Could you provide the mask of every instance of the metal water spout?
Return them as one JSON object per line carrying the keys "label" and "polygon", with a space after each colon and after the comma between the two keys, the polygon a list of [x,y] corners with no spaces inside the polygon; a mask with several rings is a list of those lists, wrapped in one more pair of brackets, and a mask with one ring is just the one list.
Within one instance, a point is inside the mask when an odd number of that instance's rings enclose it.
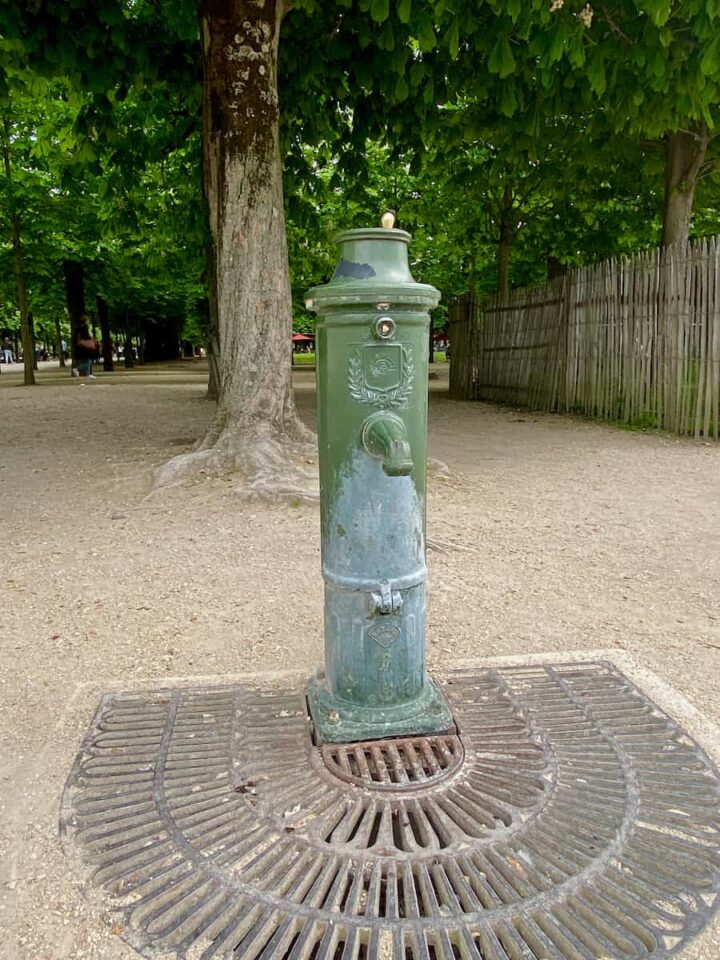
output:
{"label": "metal water spout", "polygon": [[412,453],[407,438],[407,431],[404,423],[399,417],[384,411],[373,415],[366,420],[362,429],[362,443],[366,451],[382,460],[382,469],[389,476],[405,476],[411,474],[413,467]]}

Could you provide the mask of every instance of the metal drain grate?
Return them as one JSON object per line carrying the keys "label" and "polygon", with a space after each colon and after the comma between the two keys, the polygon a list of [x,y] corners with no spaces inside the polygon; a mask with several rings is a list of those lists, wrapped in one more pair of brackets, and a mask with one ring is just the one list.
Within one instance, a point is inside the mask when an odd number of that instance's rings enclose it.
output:
{"label": "metal drain grate", "polygon": [[330,772],[341,779],[363,787],[379,789],[393,789],[397,786],[426,785],[436,782],[451,774],[461,766],[464,755],[460,738],[454,735],[440,735],[434,736],[401,738],[346,745],[330,744],[321,746],[321,754],[324,762]]}
{"label": "metal drain grate", "polygon": [[106,898],[124,939],[146,955],[204,960],[223,957],[270,960],[586,960],[673,957],[713,915],[720,887],[720,789],[717,772],[694,742],[609,664],[452,672],[446,683],[463,739],[444,738],[449,757],[432,765],[419,738],[384,743],[379,764],[369,743],[358,748],[315,748],[310,739],[302,690],[213,689],[105,697],[68,782],[61,815],[68,853],[77,853]]}

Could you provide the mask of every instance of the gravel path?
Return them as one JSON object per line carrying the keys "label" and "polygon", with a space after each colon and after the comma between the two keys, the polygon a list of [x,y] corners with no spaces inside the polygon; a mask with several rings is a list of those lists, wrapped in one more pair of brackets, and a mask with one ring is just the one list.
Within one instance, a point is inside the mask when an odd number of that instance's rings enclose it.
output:
{"label": "gravel path", "polygon": [[[0,845],[2,956],[8,960],[110,960],[135,956],[100,920],[69,879],[55,833],[59,795],[100,690],[115,682],[127,689],[164,678],[292,668],[310,671],[322,658],[322,600],[317,507],[241,503],[224,481],[208,480],[146,498],[152,466],[189,447],[211,417],[202,362],[123,371],[83,385],[46,365],[36,390],[19,387],[19,372],[0,375],[0,488],[1,520],[0,718],[2,771]],[[430,479],[427,528],[430,539],[429,664],[462,658],[620,648],[671,683],[710,719],[720,720],[720,604],[720,446],[634,433],[582,421],[449,401],[444,393],[446,368],[440,368],[431,393],[430,453],[451,469]],[[295,373],[299,408],[309,423],[314,418],[314,372],[302,369]]]}

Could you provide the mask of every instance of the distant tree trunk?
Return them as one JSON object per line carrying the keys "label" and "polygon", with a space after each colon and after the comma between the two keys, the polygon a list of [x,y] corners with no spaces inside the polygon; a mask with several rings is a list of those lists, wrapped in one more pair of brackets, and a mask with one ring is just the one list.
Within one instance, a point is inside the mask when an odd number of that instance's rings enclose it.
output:
{"label": "distant tree trunk", "polygon": [[473,251],[469,256],[468,267],[468,291],[474,296],[477,291],[477,260],[476,255]]}
{"label": "distant tree trunk", "polygon": [[510,260],[511,246],[514,232],[513,213],[513,197],[511,188],[507,186],[504,191],[502,200],[500,216],[500,229],[497,256],[497,291],[500,298],[504,300],[508,298],[510,290]]}
{"label": "distant tree trunk", "polygon": [[124,367],[127,369],[134,367],[134,357],[132,339],[130,329],[130,322],[129,313],[126,308],[125,317],[124,342],[123,352],[124,356]]}
{"label": "distant tree trunk", "polygon": [[101,332],[103,365],[103,371],[108,372],[113,372],[113,350],[109,319],[109,314],[107,301],[100,295],[96,295],[97,314]]}
{"label": "distant tree trunk", "polygon": [[429,329],[429,340],[428,349],[429,347],[428,360],[431,365],[435,362],[434,337],[434,333],[432,321],[431,321]]}
{"label": "distant tree trunk", "polygon": [[559,261],[555,256],[548,255],[546,259],[547,277],[549,281],[564,276],[567,272],[567,266]]}
{"label": "distant tree trunk", "polygon": [[204,75],[203,112],[203,171],[212,247],[211,295],[217,306],[219,395],[214,421],[194,452],[176,458],[156,472],[156,487],[176,483],[199,472],[221,474],[231,470],[240,474],[239,490],[268,496],[316,496],[306,470],[292,459],[297,455],[307,456],[309,433],[297,417],[293,396],[289,349],[292,327],[291,297],[283,202],[277,83],[277,62],[281,23],[288,6],[284,0],[200,0],[200,22]]}
{"label": "distant tree trunk", "polygon": [[24,385],[35,385],[34,371],[35,367],[34,342],[31,329],[31,317],[28,307],[28,301],[21,241],[20,224],[17,216],[12,215],[12,227],[14,262],[19,307],[21,318],[21,338],[23,353]]}
{"label": "distant tree trunk", "polygon": [[28,324],[30,332],[30,341],[32,345],[32,362],[34,371],[38,371],[37,342],[35,330],[33,313],[30,311],[28,314]]}
{"label": "distant tree trunk", "polygon": [[[13,211],[10,215],[11,240],[13,252],[13,260],[19,311],[21,318],[21,334],[23,350],[24,385],[35,385],[34,366],[34,344],[30,324],[30,319],[21,235],[21,224],[17,213]],[[3,126],[4,134],[2,148],[5,176],[9,182],[12,178],[12,171],[10,159],[10,130],[7,118],[3,118]]]}
{"label": "distant tree trunk", "polygon": [[54,321],[55,329],[56,350],[59,358],[59,365],[62,369],[66,366],[66,362],[63,347],[63,339],[59,317],[56,316]]}
{"label": "distant tree trunk", "polygon": [[666,246],[688,242],[695,190],[705,162],[709,139],[709,132],[706,124],[695,124],[688,130],[675,131],[666,135],[665,195],[664,200],[662,244]]}
{"label": "distant tree trunk", "polygon": [[80,324],[80,319],[85,313],[84,271],[82,262],[66,259],[63,263],[66,299],[70,323],[70,350],[73,361],[77,360],[76,351],[77,334]]}

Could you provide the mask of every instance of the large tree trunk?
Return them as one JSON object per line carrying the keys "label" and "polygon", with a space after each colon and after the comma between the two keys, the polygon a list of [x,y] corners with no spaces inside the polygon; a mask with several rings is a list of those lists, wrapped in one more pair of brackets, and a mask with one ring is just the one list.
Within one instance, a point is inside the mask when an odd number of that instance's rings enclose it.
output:
{"label": "large tree trunk", "polygon": [[206,258],[206,272],[208,291],[206,303],[207,317],[207,332],[206,347],[209,371],[206,399],[218,401],[220,394],[220,353],[217,290],[215,262],[213,243],[208,243],[205,250]]}
{"label": "large tree trunk", "polygon": [[204,73],[203,118],[203,150],[204,182],[211,236],[211,315],[216,305],[218,353],[218,403],[213,423],[195,451],[172,460],[156,473],[156,487],[172,484],[196,474],[238,473],[238,489],[255,494],[314,496],[312,478],[298,461],[307,455],[308,432],[296,416],[292,387],[290,357],[292,315],[282,185],[277,84],[277,58],[281,22],[286,9],[285,0],[202,0],[200,17]]}
{"label": "large tree trunk", "polygon": [[[33,313],[29,310],[28,315],[28,324],[30,336],[30,342],[32,346],[32,362],[34,371],[38,371],[38,360],[37,341],[34,323]],[[23,351],[25,354],[25,343],[23,340]]]}
{"label": "large tree trunk", "polygon": [[24,385],[35,385],[34,371],[36,364],[35,358],[34,341],[31,325],[31,316],[29,310],[21,238],[20,221],[14,213],[11,217],[11,227],[14,265],[18,303],[21,319],[21,336],[23,356]]}
{"label": "large tree trunk", "polygon": [[666,168],[662,244],[666,246],[688,242],[695,190],[705,162],[710,132],[705,124],[694,124],[691,129],[669,133],[666,138]]}
{"label": "large tree trunk", "polygon": [[209,305],[210,311],[208,333],[206,345],[209,369],[207,399],[218,401],[220,396],[220,384],[221,380],[220,363],[220,348],[218,322],[216,305],[210,300]]}
{"label": "large tree trunk", "polygon": [[[23,350],[24,385],[35,385],[34,371],[35,361],[34,347],[28,301],[22,245],[20,219],[14,210],[10,215],[11,239],[13,254],[13,260],[19,311],[21,318],[21,334]],[[9,182],[12,178],[12,171],[10,159],[10,128],[7,118],[3,118],[3,125],[4,134],[2,148],[5,175]]]}
{"label": "large tree trunk", "polygon": [[206,342],[206,351],[209,369],[206,399],[214,401],[217,401],[219,397],[219,383],[220,379],[219,368],[219,346],[216,339],[210,334]]}
{"label": "large tree trunk", "polygon": [[63,269],[65,280],[65,286],[66,300],[70,322],[70,351],[74,366],[77,359],[76,354],[77,333],[79,328],[81,319],[85,313],[84,273],[82,262],[66,259],[63,263]]}
{"label": "large tree trunk", "polygon": [[102,353],[103,361],[103,371],[108,372],[113,372],[113,350],[109,318],[108,303],[100,294],[96,295],[97,314],[101,332]]}
{"label": "large tree trunk", "polygon": [[511,187],[506,187],[503,195],[500,216],[500,228],[497,255],[497,294],[503,301],[508,298],[510,290],[510,254],[514,231],[513,212],[513,197]]}

